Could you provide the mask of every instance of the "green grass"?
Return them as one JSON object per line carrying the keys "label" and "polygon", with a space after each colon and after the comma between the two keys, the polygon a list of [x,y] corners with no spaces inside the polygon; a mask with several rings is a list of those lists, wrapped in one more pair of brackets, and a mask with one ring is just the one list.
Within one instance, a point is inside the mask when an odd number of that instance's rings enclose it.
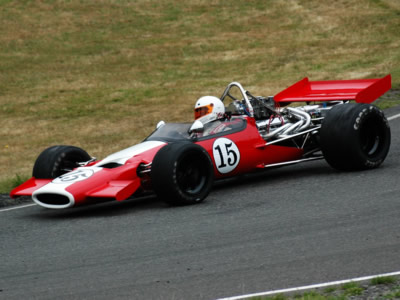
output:
{"label": "green grass", "polygon": [[387,284],[392,284],[396,282],[396,278],[392,276],[387,276],[383,277],[377,277],[372,279],[371,282],[372,285]]}
{"label": "green grass", "polygon": [[[0,1],[0,192],[8,192],[7,182],[16,174],[29,178],[35,158],[44,148],[56,144],[69,144],[82,147],[92,155],[101,158],[108,154],[141,141],[161,118],[171,122],[191,120],[196,99],[204,95],[220,96],[227,83],[239,80],[251,93],[259,95],[273,95],[307,75],[311,80],[371,78],[392,74],[394,89],[400,89],[400,41],[397,34],[400,23],[400,3],[396,0],[337,0],[333,10],[331,3],[314,0],[306,1],[259,0],[239,1],[228,0],[160,1],[136,0],[82,1],[78,0]],[[399,104],[399,97],[383,98],[378,103],[382,108]]]}
{"label": "green grass", "polygon": [[352,282],[345,284],[342,287],[343,290],[345,295],[348,296],[354,296],[361,295],[364,290],[365,289],[361,287],[360,284]]}

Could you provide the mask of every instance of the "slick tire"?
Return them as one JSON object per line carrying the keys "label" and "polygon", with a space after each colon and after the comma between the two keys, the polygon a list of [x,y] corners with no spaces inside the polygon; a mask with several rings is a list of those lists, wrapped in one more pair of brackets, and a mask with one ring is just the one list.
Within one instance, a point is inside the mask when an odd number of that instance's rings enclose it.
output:
{"label": "slick tire", "polygon": [[343,104],[334,106],[327,114],[322,124],[320,132],[320,141],[323,154],[327,162],[334,168],[343,171],[350,171],[372,169],[377,167],[382,164],[386,157],[390,147],[391,137],[390,128],[387,120],[382,111],[374,105],[366,104]]}
{"label": "slick tire", "polygon": [[35,162],[33,169],[33,177],[40,179],[47,179],[54,178],[58,177],[67,172],[79,166],[78,163],[87,161],[91,159],[88,153],[82,149],[77,147],[71,146],[57,145],[59,146],[53,146],[46,149],[39,155]]}
{"label": "slick tire", "polygon": [[187,205],[199,203],[205,199],[211,190],[214,178],[213,165],[209,156],[205,149],[198,145],[190,143],[171,143],[160,149],[154,158],[151,170],[151,176],[152,186],[158,198],[171,205]]}

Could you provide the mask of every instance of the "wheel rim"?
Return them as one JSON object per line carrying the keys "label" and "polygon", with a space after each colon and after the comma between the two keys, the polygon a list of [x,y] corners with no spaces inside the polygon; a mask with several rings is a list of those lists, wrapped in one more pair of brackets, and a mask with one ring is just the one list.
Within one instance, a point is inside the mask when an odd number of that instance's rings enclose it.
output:
{"label": "wheel rim", "polygon": [[189,155],[183,158],[178,164],[177,171],[177,181],[178,185],[183,192],[187,194],[193,195],[200,194],[206,184],[207,178],[206,170],[202,164],[203,163],[195,160],[197,159]]}
{"label": "wheel rim", "polygon": [[370,157],[374,156],[380,151],[383,138],[383,134],[382,123],[376,118],[369,118],[364,125],[361,130],[361,143],[363,152]]}

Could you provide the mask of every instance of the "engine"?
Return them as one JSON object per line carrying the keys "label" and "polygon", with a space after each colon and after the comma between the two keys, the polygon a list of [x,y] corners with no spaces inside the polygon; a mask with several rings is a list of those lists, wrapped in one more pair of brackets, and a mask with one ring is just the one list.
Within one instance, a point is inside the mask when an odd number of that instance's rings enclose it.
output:
{"label": "engine", "polygon": [[[279,109],[271,109],[268,113],[267,118],[257,119],[256,123],[260,133],[263,138],[270,141],[272,140],[286,138],[303,132],[310,129],[320,126],[326,112],[330,108],[325,108],[321,105],[306,105],[308,106],[296,107],[290,107]],[[258,110],[257,113],[259,116],[265,112]],[[253,115],[257,115],[255,110]]]}
{"label": "engine", "polygon": [[273,97],[269,97],[267,98],[260,96],[256,96],[258,97],[253,97],[249,99],[254,111],[254,118],[257,120],[263,120],[269,118],[274,112],[274,104]]}

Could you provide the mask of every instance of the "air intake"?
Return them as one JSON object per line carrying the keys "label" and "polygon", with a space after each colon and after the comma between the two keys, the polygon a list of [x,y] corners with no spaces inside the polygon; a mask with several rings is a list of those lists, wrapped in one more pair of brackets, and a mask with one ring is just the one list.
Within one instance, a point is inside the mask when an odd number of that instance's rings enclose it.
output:
{"label": "air intake", "polygon": [[60,206],[64,206],[69,204],[70,203],[70,199],[67,196],[59,194],[45,193],[47,194],[37,194],[36,197],[38,201],[44,204],[51,205]]}

